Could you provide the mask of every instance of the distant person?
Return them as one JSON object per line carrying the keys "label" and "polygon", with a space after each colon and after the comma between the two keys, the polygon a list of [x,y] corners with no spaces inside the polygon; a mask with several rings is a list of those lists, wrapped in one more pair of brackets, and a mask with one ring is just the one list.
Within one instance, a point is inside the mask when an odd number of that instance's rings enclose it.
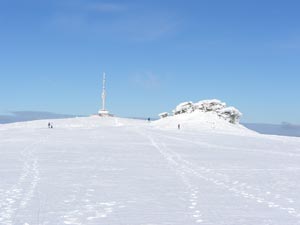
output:
{"label": "distant person", "polygon": [[182,129],[181,128],[181,125],[179,123],[178,125],[178,130]]}
{"label": "distant person", "polygon": [[48,128],[51,128],[51,124],[52,123],[48,122]]}
{"label": "distant person", "polygon": [[149,123],[151,120],[149,116],[148,121]]}

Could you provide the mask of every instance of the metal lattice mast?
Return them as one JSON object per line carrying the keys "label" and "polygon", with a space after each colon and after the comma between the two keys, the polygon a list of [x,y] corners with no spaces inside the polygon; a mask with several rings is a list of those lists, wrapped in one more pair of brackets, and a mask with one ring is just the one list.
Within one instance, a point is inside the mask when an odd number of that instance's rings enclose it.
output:
{"label": "metal lattice mast", "polygon": [[103,82],[102,97],[102,110],[105,111],[106,96],[106,90],[105,86],[106,80],[106,76],[104,72],[103,75]]}

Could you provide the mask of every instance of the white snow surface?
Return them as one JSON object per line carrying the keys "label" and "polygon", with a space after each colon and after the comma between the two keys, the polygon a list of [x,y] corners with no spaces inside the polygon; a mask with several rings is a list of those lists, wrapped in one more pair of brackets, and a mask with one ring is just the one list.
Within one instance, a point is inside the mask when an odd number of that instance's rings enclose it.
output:
{"label": "white snow surface", "polygon": [[[47,129],[47,121],[37,121],[0,125],[0,225],[61,225],[65,224],[84,225],[192,225],[196,224],[213,225],[296,225],[300,223],[300,138],[261,135],[251,131],[240,125],[234,125],[220,119],[215,114],[193,115],[180,115],[149,123],[145,121],[108,117],[93,117],[53,120],[54,129]],[[181,130],[177,129],[177,123],[181,123]]]}

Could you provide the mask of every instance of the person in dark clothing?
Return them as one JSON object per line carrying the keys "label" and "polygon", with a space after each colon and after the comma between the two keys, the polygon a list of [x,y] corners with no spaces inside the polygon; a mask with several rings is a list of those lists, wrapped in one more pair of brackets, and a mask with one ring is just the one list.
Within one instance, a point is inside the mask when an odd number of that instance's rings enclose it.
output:
{"label": "person in dark clothing", "polygon": [[51,128],[51,124],[52,123],[48,122],[48,128]]}
{"label": "person in dark clothing", "polygon": [[148,122],[150,122],[151,118],[150,120],[150,116],[148,119]]}
{"label": "person in dark clothing", "polygon": [[179,123],[178,125],[178,129],[179,131],[181,127]]}

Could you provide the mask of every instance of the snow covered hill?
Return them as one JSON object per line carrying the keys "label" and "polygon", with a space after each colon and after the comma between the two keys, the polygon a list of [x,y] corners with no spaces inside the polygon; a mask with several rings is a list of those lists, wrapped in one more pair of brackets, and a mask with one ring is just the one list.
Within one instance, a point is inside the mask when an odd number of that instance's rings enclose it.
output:
{"label": "snow covered hill", "polygon": [[256,132],[248,129],[242,125],[238,124],[234,124],[230,123],[222,118],[219,117],[216,113],[212,112],[207,112],[195,111],[197,112],[180,114],[179,115],[166,117],[162,119],[153,122],[153,126],[159,129],[174,129],[178,127],[178,123],[180,125],[181,129],[188,130],[192,132],[206,132],[210,131],[216,133],[239,133],[252,134]]}
{"label": "snow covered hill", "polygon": [[[213,99],[209,100],[202,100],[196,103],[191,102],[191,101],[181,103],[171,112],[173,112],[173,116],[176,116],[184,114],[195,114],[202,117],[206,118],[206,114],[210,114],[210,115],[214,114],[216,118],[217,117],[223,120],[233,124],[239,124],[240,119],[242,115],[242,114],[239,110],[234,107],[227,107],[226,103],[216,99]],[[169,113],[165,112],[164,113],[160,113],[159,116],[161,119],[169,117]]]}
{"label": "snow covered hill", "polygon": [[[85,225],[191,225],[195,224],[214,225],[300,225],[300,138],[261,135],[251,131],[240,125],[231,124],[208,113],[205,118],[195,114],[179,115],[150,123],[146,121],[117,118],[105,118],[93,117],[53,120],[54,129],[47,129],[47,121],[37,121],[0,125],[0,225],[60,225],[64,224]],[[176,129],[179,122],[182,129]]]}

